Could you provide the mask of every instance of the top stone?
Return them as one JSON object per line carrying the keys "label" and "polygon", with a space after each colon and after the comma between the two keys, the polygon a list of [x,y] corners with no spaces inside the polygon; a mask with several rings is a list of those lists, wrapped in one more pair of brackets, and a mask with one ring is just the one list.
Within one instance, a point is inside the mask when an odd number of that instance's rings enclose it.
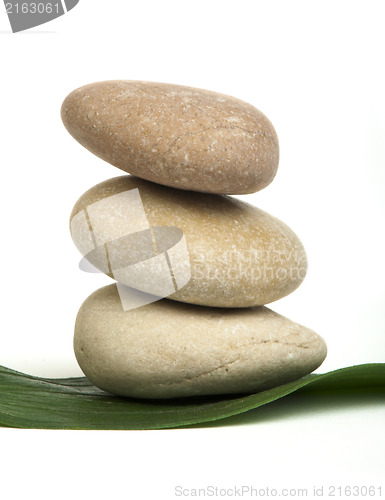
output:
{"label": "top stone", "polygon": [[87,85],[71,93],[65,100],[62,107],[63,122],[70,134],[92,153],[115,166],[134,175],[153,182],[181,189],[223,194],[247,194],[263,189],[273,180],[278,167],[279,151],[277,135],[272,125],[265,115],[251,105],[235,98],[214,92],[176,85],[138,81],[106,81]]}

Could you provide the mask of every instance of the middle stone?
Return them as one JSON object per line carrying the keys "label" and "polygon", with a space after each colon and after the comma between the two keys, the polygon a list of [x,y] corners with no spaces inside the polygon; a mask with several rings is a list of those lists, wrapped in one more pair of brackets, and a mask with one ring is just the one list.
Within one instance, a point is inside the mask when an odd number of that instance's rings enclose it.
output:
{"label": "middle stone", "polygon": [[216,307],[248,307],[267,304],[288,295],[300,285],[306,275],[307,263],[305,251],[301,242],[292,230],[279,220],[252,205],[228,196],[183,191],[159,185],[129,175],[114,178],[101,183],[90,189],[78,200],[71,214],[71,234],[76,246],[92,264],[119,282],[141,291],[183,302]]}

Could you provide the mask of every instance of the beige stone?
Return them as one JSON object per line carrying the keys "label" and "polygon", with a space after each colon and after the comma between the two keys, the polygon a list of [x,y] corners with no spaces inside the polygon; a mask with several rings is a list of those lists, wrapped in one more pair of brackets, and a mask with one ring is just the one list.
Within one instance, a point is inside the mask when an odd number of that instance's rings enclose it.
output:
{"label": "beige stone", "polygon": [[215,394],[256,392],[295,380],[315,370],[326,357],[326,345],[322,338],[311,330],[297,324],[265,307],[242,309],[229,309],[211,308],[179,303],[166,299],[129,311],[123,311],[115,284],[95,291],[84,303],[78,314],[75,329],[74,348],[79,365],[87,377],[97,386],[111,393],[141,398],[163,398]]}
{"label": "beige stone", "polygon": [[69,133],[86,148],[97,156],[123,170],[144,179],[180,189],[229,194],[245,194],[261,190],[273,180],[278,167],[279,151],[277,135],[270,121],[258,110],[249,104],[229,96],[195,88],[167,84],[138,81],[106,81],[87,85],[71,93],[65,100],[62,107],[62,119]]}
{"label": "beige stone", "polygon": [[[186,275],[182,265],[190,266],[191,278],[184,287],[182,282],[169,297],[175,300],[202,305],[222,307],[247,307],[267,304],[286,296],[297,288],[305,277],[307,266],[306,254],[300,241],[293,231],[276,218],[249,204],[228,196],[183,191],[158,185],[127,175],[108,180],[90,189],[77,202],[71,215],[72,236],[77,247],[84,255],[93,248],[95,236],[103,243],[103,234],[106,241],[132,230],[137,232],[130,238],[138,244],[126,248],[124,238],[111,243],[108,252],[111,261],[113,250],[121,268],[125,258],[128,264],[151,257],[140,252],[146,248],[141,237],[146,234],[146,228],[155,229],[159,226],[171,226],[182,230],[187,245],[188,255],[184,262],[180,259],[174,267],[175,277]],[[134,206],[130,209],[123,196],[115,196],[124,193],[131,198],[132,189],[142,200],[146,217]],[[157,269],[153,267],[146,279],[155,281]],[[109,262],[97,266],[108,274]],[[119,279],[124,283],[137,289],[129,280]],[[137,267],[133,272],[137,274]]]}

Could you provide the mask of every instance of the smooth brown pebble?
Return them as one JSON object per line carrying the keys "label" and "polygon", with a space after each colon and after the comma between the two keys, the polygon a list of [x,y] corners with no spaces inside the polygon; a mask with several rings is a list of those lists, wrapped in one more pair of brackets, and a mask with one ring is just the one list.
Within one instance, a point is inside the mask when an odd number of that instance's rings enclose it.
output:
{"label": "smooth brown pebble", "polygon": [[266,116],[250,104],[226,95],[185,86],[139,81],[105,81],[87,85],[71,92],[62,105],[62,120],[69,133],[82,145],[97,156],[117,167],[136,176],[161,184],[181,189],[226,194],[243,194],[255,192],[264,188],[272,181],[278,168],[279,150],[277,134]]}

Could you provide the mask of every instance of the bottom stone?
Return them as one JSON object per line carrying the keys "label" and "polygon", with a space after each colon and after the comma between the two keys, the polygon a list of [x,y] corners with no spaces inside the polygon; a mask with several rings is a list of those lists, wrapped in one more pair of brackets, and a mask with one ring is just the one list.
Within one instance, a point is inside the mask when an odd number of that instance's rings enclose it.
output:
{"label": "bottom stone", "polygon": [[74,347],[76,357],[81,368],[90,381],[103,390],[119,395],[140,398],[170,398],[203,395],[257,392],[295,380],[315,370],[325,358],[327,349],[324,340],[312,330],[297,324],[265,307],[258,307],[243,309],[226,309],[192,305],[165,299],[124,312],[116,285],[111,285],[98,290],[86,299],[78,314],[75,327]]}

